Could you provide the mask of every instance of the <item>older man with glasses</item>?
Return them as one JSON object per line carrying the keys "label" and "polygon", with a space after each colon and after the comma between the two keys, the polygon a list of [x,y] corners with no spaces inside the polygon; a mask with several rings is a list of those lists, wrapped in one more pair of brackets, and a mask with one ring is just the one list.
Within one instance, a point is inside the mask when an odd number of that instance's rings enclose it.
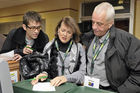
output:
{"label": "older man with glasses", "polygon": [[15,55],[14,58],[15,61],[20,60],[21,56],[28,55],[26,54],[30,54],[34,51],[42,52],[45,45],[49,40],[48,36],[41,30],[41,17],[37,12],[33,11],[28,11],[28,12],[24,14],[23,19],[23,23],[22,27],[18,28],[19,29],[14,29],[11,31],[10,31],[8,35],[0,52],[1,53],[10,52],[8,51],[13,51]]}

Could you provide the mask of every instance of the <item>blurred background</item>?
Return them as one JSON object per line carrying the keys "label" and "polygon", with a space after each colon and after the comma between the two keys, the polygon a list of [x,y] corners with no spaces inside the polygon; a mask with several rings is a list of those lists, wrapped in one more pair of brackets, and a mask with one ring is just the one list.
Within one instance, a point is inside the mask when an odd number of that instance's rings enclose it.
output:
{"label": "blurred background", "polygon": [[24,13],[30,10],[32,10],[38,12],[42,17],[42,28],[45,33],[47,33],[50,39],[50,40],[54,38],[55,27],[56,27],[58,21],[63,17],[68,15],[73,17],[76,21],[80,28],[80,31],[83,33],[90,31],[92,29],[91,25],[91,18],[92,12],[95,6],[100,3],[104,1],[109,2],[114,6],[116,14],[115,17],[115,25],[120,28],[125,30],[130,33],[134,35],[138,38],[140,39],[140,35],[139,31],[140,27],[140,10],[139,12],[140,6],[140,0],[0,0],[0,34],[4,34],[6,36],[11,29],[19,27],[22,25],[22,18]]}

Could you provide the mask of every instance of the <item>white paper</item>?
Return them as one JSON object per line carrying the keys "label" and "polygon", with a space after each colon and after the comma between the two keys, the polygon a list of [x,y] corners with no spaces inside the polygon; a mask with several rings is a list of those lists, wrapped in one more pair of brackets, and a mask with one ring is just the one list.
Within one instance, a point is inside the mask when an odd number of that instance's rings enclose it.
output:
{"label": "white paper", "polygon": [[100,79],[88,76],[85,76],[84,85],[85,86],[99,89],[99,87]]}
{"label": "white paper", "polygon": [[40,82],[34,85],[32,90],[35,91],[56,91],[54,86],[51,85],[50,82]]}
{"label": "white paper", "polygon": [[7,60],[12,60],[14,56],[14,50],[12,50],[12,51],[0,54],[0,59],[3,60],[9,61]]}
{"label": "white paper", "polygon": [[0,54],[2,56],[14,57],[14,50],[4,53]]}

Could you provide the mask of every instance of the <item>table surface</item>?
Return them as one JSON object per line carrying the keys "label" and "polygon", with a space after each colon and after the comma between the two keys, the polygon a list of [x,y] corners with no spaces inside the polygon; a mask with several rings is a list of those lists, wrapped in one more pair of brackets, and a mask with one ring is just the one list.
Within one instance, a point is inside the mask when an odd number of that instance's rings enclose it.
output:
{"label": "table surface", "polygon": [[30,82],[32,81],[30,80],[23,80],[25,81],[18,82],[13,84],[14,93],[65,93],[70,90],[76,87],[77,87],[77,85],[73,83],[66,83],[58,87],[55,87],[56,91],[47,92],[33,91],[32,90],[33,87]]}
{"label": "table surface", "polygon": [[112,92],[104,90],[93,88],[83,86],[79,86],[67,92],[68,93],[114,93],[116,92]]}
{"label": "table surface", "polygon": [[30,80],[24,80],[20,82],[18,82],[13,84],[14,93],[115,93],[113,92],[107,91],[99,89],[91,88],[82,86],[78,86],[74,83],[66,83],[58,87],[55,87],[56,91],[53,91],[49,92],[51,91],[46,92],[36,91],[32,91],[33,86],[32,86],[30,82],[32,81]]}

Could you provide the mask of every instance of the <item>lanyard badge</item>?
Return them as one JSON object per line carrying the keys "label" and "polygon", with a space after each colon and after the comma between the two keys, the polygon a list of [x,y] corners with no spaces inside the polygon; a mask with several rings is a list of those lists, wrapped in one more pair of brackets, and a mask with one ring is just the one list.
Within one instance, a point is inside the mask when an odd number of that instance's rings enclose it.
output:
{"label": "lanyard badge", "polygon": [[62,75],[64,75],[64,62],[68,54],[73,43],[72,39],[64,55],[64,60],[62,57],[60,53],[59,47],[57,41],[55,39],[55,45],[59,54],[60,60],[61,58],[62,66]]}
{"label": "lanyard badge", "polygon": [[91,75],[93,73],[94,63],[94,62],[103,48],[107,42],[108,38],[109,40],[110,33],[108,33],[105,39],[98,49],[97,50],[95,54],[96,46],[96,40],[95,38],[95,42],[93,46],[93,55],[95,56],[92,57],[91,68],[91,73],[90,71]]}
{"label": "lanyard badge", "polygon": [[99,87],[100,79],[88,76],[85,76],[84,81],[84,86],[91,87],[91,88],[95,88],[99,89]]}

